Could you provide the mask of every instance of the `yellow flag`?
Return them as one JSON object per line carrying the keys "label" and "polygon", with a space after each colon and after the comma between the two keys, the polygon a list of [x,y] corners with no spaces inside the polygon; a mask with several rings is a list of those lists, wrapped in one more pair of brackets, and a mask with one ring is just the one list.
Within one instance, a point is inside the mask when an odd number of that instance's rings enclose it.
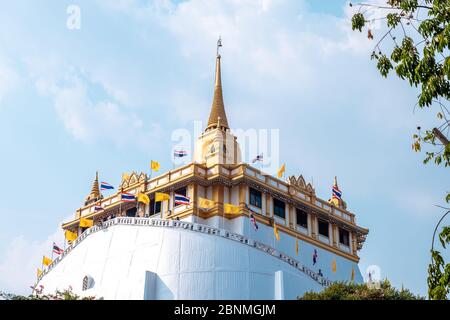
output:
{"label": "yellow flag", "polygon": [[275,223],[274,222],[274,227],[273,229],[276,240],[279,241],[280,239],[279,233]]}
{"label": "yellow flag", "polygon": [[337,207],[339,207],[339,200],[336,198],[331,198],[329,201],[329,203]]}
{"label": "yellow flag", "polygon": [[299,251],[299,243],[297,237],[296,239],[296,255],[298,255]]}
{"label": "yellow flag", "polygon": [[151,170],[155,171],[159,171],[160,167],[160,163],[152,160],[151,163]]}
{"label": "yellow flag", "polygon": [[355,272],[354,267],[352,267],[351,278],[352,283],[353,282],[355,277]]}
{"label": "yellow flag", "polygon": [[158,202],[168,200],[170,200],[170,196],[169,194],[156,192],[155,197],[155,201]]}
{"label": "yellow flag", "polygon": [[37,270],[37,276],[38,278],[42,275],[42,271],[39,267]]}
{"label": "yellow flag", "polygon": [[149,199],[148,195],[147,195],[143,193],[139,193],[137,197],[139,203],[140,202],[145,204],[149,204],[150,203],[150,199]]}
{"label": "yellow flag", "polygon": [[125,172],[125,173],[122,174],[122,181],[125,181],[129,179],[129,174]]}
{"label": "yellow flag", "polygon": [[72,241],[76,240],[78,236],[77,233],[71,232],[70,230],[66,230],[65,232],[65,236],[66,240],[71,241]]}
{"label": "yellow flag", "polygon": [[45,256],[43,256],[43,258],[42,262],[45,266],[49,266],[52,262],[53,261],[49,258]]}
{"label": "yellow flag", "polygon": [[228,214],[239,214],[240,210],[240,207],[238,206],[233,205],[228,203],[224,203],[224,212]]}
{"label": "yellow flag", "polygon": [[277,173],[277,177],[280,178],[284,175],[285,169],[285,164],[283,164],[280,169],[279,169]]}
{"label": "yellow flag", "polygon": [[335,273],[336,273],[337,266],[336,263],[336,258],[334,258],[332,262],[332,272]]}
{"label": "yellow flag", "polygon": [[198,204],[200,208],[205,209],[210,209],[214,207],[215,206],[215,202],[212,200],[207,199],[199,197],[199,199]]}
{"label": "yellow flag", "polygon": [[79,226],[85,228],[92,227],[93,225],[93,219],[80,218]]}

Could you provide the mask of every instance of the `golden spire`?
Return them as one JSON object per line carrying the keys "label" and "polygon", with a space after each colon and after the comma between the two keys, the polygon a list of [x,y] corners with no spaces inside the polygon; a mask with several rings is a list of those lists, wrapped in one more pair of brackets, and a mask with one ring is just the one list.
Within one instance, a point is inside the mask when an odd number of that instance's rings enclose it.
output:
{"label": "golden spire", "polygon": [[219,127],[218,126],[219,120],[220,118],[220,128],[229,129],[226,115],[225,110],[222,92],[221,73],[221,68],[220,61],[221,57],[219,53],[219,49],[222,45],[221,42],[221,38],[218,39],[217,46],[216,68],[215,73],[215,82],[214,95],[211,110],[207,127],[205,131]]}
{"label": "golden spire", "polygon": [[97,170],[95,179],[92,185],[92,188],[90,193],[86,198],[86,203],[89,203],[93,201],[97,201],[97,200],[102,198],[100,191],[98,177],[98,172]]}

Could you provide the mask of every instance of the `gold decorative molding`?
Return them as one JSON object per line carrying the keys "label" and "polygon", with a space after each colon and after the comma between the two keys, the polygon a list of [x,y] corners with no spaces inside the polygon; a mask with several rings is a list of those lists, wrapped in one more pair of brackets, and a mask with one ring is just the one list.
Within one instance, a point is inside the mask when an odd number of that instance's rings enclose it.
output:
{"label": "gold decorative molding", "polygon": [[310,194],[311,195],[315,196],[315,190],[312,185],[311,183],[307,183],[302,175],[301,175],[297,177],[293,176],[289,176],[287,180],[289,185],[296,187]]}
{"label": "gold decorative molding", "polygon": [[124,189],[129,188],[129,187],[138,183],[142,183],[147,181],[147,174],[143,172],[139,173],[141,174],[136,174],[138,173],[134,171],[130,174],[125,174],[122,177],[121,188]]}

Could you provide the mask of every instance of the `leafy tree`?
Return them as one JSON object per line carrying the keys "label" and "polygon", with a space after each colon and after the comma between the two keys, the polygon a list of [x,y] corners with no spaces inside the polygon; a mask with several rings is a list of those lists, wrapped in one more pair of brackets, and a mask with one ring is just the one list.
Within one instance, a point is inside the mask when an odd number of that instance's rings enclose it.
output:
{"label": "leafy tree", "polygon": [[399,290],[392,287],[389,281],[386,280],[381,282],[379,288],[374,288],[370,287],[365,284],[356,284],[352,282],[338,282],[334,283],[320,292],[307,292],[302,297],[298,297],[299,300],[423,300],[424,298],[413,294],[408,290],[403,288]]}
{"label": "leafy tree", "polygon": [[[359,10],[352,16],[352,29],[362,32],[363,28],[367,27],[367,35],[368,39],[374,39],[374,32],[370,26],[376,22],[382,22],[386,26],[379,35],[371,56],[377,63],[377,68],[383,77],[387,77],[389,73],[393,72],[402,79],[408,81],[410,85],[419,88],[418,100],[415,107],[431,110],[436,113],[436,127],[423,130],[419,127],[413,137],[412,149],[417,152],[422,151],[422,146],[427,145],[423,162],[427,164],[431,161],[438,165],[450,167],[450,145],[449,141],[450,129],[450,59],[449,55],[450,47],[450,0],[387,0],[385,5],[362,3],[354,5]],[[432,245],[428,282],[430,299],[446,299],[450,291],[450,264],[446,264],[440,253]],[[444,227],[439,237],[442,247],[450,243],[450,234],[449,227]],[[446,191],[446,202],[450,204],[450,192]]]}

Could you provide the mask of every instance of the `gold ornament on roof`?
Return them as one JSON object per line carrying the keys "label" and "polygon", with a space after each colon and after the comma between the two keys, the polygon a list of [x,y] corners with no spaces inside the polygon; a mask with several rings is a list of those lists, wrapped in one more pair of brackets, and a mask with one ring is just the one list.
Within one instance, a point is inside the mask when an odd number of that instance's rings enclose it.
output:
{"label": "gold ornament on roof", "polygon": [[290,185],[296,187],[313,195],[315,195],[315,190],[313,187],[311,183],[306,183],[304,177],[301,175],[297,177],[293,176],[289,176],[287,180]]}
{"label": "gold ornament on roof", "polygon": [[98,177],[98,172],[97,170],[96,175],[94,182],[93,182],[90,194],[86,197],[85,201],[85,205],[89,204],[103,198],[100,191]]}

